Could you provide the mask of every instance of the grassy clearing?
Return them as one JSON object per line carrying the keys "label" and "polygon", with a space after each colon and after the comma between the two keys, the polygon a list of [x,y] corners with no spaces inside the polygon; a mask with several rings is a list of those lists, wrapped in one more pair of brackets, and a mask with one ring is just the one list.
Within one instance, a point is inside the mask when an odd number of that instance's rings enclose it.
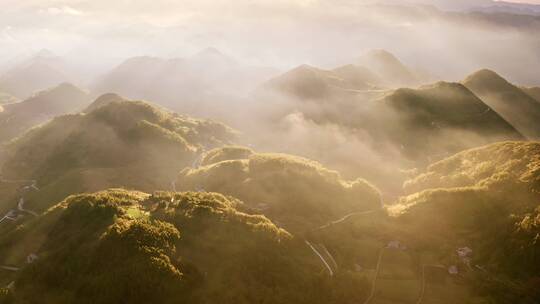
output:
{"label": "grassy clearing", "polygon": [[126,211],[126,214],[130,217],[134,219],[148,219],[149,217],[149,213],[145,211],[140,209],[140,207],[136,206],[131,206],[133,207],[129,207]]}

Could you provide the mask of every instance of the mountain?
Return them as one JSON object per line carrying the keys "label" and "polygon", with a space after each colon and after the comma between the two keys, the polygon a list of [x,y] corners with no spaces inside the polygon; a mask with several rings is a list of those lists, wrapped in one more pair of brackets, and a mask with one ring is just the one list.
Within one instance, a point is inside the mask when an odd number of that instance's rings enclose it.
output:
{"label": "mountain", "polygon": [[129,101],[129,100],[117,94],[113,93],[108,93],[100,96],[85,109],[84,112],[87,113],[91,112],[103,106],[105,106],[109,104],[108,103]]}
{"label": "mountain", "polygon": [[90,102],[90,98],[88,94],[72,84],[64,83],[55,87],[42,91],[23,101],[3,105],[4,111],[0,113],[0,142],[8,141],[22,134],[30,128],[45,122],[55,116],[79,111]]}
{"label": "mountain", "polygon": [[[35,302],[46,303],[121,303],[175,303],[179,302],[201,303],[248,303],[268,301],[272,303],[325,303],[350,299],[362,301],[367,298],[368,284],[362,277],[345,274],[332,279],[321,273],[317,256],[307,254],[309,249],[304,241],[279,228],[264,216],[250,213],[239,200],[214,193],[193,193],[157,192],[150,195],[142,192],[113,189],[102,192],[70,196],[18,231],[0,237],[0,259],[4,265],[8,262],[23,267],[13,278],[15,289],[0,299],[10,297],[13,303]],[[33,263],[25,265],[26,257],[31,254],[38,258]],[[353,283],[355,288],[350,290],[345,282]]]}
{"label": "mountain", "polygon": [[30,58],[16,65],[4,74],[0,76],[0,90],[10,94],[20,99],[25,99],[30,97],[35,93],[60,84],[66,82],[73,82],[74,80],[66,71],[67,69],[62,59],[46,51],[42,51]]}
{"label": "mountain", "polygon": [[398,58],[386,50],[378,49],[376,50],[371,50],[360,56],[355,63],[365,67],[372,71],[379,76],[379,78],[384,80],[387,85],[392,87],[413,86],[420,84],[421,80],[419,76],[409,68],[402,63]]}
{"label": "mountain", "polygon": [[275,90],[288,96],[304,100],[328,98],[340,93],[340,88],[345,87],[345,81],[341,78],[331,72],[307,65],[302,65],[284,74],[270,80],[262,86],[266,88]]}
{"label": "mountain", "polygon": [[27,204],[37,211],[47,209],[51,204],[70,194],[92,191],[121,186],[146,191],[153,191],[157,189],[169,189],[171,182],[179,171],[193,162],[198,150],[222,145],[234,139],[236,134],[232,129],[218,122],[192,118],[167,111],[144,102],[127,101],[109,103],[85,114],[76,114],[60,116],[41,126],[33,129],[7,145],[2,170],[4,178],[12,180],[36,180],[40,191],[28,194]]}
{"label": "mountain", "polygon": [[499,13],[503,13],[521,15],[527,15],[540,16],[540,5],[537,4],[519,3],[500,1],[485,1],[491,3],[486,3],[482,5],[477,5],[470,10],[494,14]]}
{"label": "mountain", "polygon": [[455,83],[439,82],[432,85],[423,86],[418,89],[398,89],[379,100],[374,102],[372,107],[364,114],[365,128],[382,142],[386,140],[394,146],[400,148],[404,156],[412,160],[428,161],[469,148],[496,141],[523,138],[519,132],[462,84]]}
{"label": "mountain", "polygon": [[[266,83],[263,90],[281,93],[267,96],[262,93],[256,96],[264,111],[258,116],[256,132],[260,132],[260,126],[265,122],[270,133],[280,129],[281,134],[275,140],[280,147],[285,147],[287,153],[306,155],[338,169],[349,177],[362,176],[379,186],[397,193],[401,187],[403,175],[394,173],[396,167],[406,170],[425,165],[463,150],[499,141],[524,139],[523,135],[466,87],[458,83],[439,82],[414,89],[404,88],[393,90],[372,89],[364,91],[349,89],[348,82],[332,72],[307,66],[302,66]],[[345,145],[351,146],[351,151],[362,151],[361,157],[354,153],[349,154],[338,148]],[[262,141],[258,145],[268,142],[269,138],[260,139],[260,134],[254,133],[250,142]]]}
{"label": "mountain", "polygon": [[365,67],[350,64],[336,68],[332,70],[327,70],[307,65],[302,65],[297,67],[262,84],[256,93],[257,98],[265,97],[268,94],[278,94],[278,96],[289,98],[300,101],[313,101],[330,103],[338,101],[347,101],[362,96],[380,88],[381,81],[377,76]]}
{"label": "mountain", "polygon": [[348,213],[380,208],[380,197],[378,190],[365,181],[360,179],[349,181],[342,179],[338,172],[327,169],[317,162],[294,156],[279,154],[256,153],[246,148],[238,147],[225,147],[205,153],[201,163],[202,167],[183,170],[177,178],[176,185],[182,190],[200,190],[218,192],[236,197],[244,201],[249,206],[263,210],[264,214],[288,227],[293,231],[301,231],[314,225],[324,223],[331,219],[340,217]]}
{"label": "mountain", "polygon": [[396,205],[388,207],[391,214],[396,217],[401,225],[410,226],[410,234],[415,234],[424,241],[426,246],[437,246],[443,243],[447,246],[461,247],[466,246],[473,249],[472,260],[466,262],[484,269],[483,276],[488,278],[482,289],[488,289],[492,292],[501,291],[495,298],[502,302],[507,301],[529,303],[526,299],[531,297],[539,299],[538,289],[534,290],[534,279],[538,274],[540,262],[538,238],[538,218],[540,191],[540,142],[502,142],[462,152],[429,166],[427,170],[405,183],[405,189],[410,195],[402,197]]}
{"label": "mountain", "polygon": [[269,68],[245,66],[215,49],[210,48],[186,58],[176,58],[168,59],[152,57],[136,57],[128,59],[107,73],[94,83],[92,91],[98,94],[114,92],[131,99],[140,99],[151,100],[166,107],[186,113],[216,116],[224,113],[208,113],[213,110],[218,112],[219,108],[215,106],[217,102],[234,106],[234,102],[243,97],[260,82],[267,79],[274,71]]}
{"label": "mountain", "polygon": [[351,88],[359,90],[365,89],[366,90],[377,88],[379,86],[383,83],[382,79],[369,69],[365,67],[357,65],[351,64],[338,67],[332,70],[337,76],[345,80],[350,84]]}
{"label": "mountain", "polygon": [[489,70],[480,70],[466,78],[462,83],[466,86],[519,131],[528,138],[535,139],[540,137],[540,105],[534,98],[530,96],[518,87],[512,84],[493,71]]}

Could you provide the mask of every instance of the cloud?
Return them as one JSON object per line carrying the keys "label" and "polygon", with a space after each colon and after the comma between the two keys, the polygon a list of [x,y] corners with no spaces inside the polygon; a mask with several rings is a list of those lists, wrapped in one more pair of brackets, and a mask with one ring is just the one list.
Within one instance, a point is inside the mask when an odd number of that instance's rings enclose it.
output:
{"label": "cloud", "polygon": [[60,7],[50,7],[46,9],[46,12],[53,15],[67,15],[78,16],[83,15],[83,12],[79,10],[73,8],[69,6],[64,6]]}

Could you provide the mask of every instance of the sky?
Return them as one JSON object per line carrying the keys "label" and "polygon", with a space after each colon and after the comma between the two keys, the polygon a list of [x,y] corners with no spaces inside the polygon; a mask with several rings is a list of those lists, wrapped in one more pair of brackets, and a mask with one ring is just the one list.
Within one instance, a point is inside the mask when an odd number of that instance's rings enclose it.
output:
{"label": "sky", "polygon": [[[386,48],[411,64],[431,69],[442,56],[449,61],[459,58],[460,62],[445,70],[458,76],[463,70],[481,65],[488,59],[504,65],[511,47],[518,45],[539,44],[529,34],[483,25],[471,27],[460,22],[446,20],[446,15],[426,9],[422,10],[372,7],[372,4],[381,0],[152,0],[0,0],[0,66],[46,48],[59,55],[68,57],[99,69],[105,69],[129,57],[144,55],[167,57],[185,57],[207,47],[214,47],[249,64],[281,67],[285,69],[304,63],[323,66],[345,62],[370,48]],[[486,4],[489,0],[410,0],[444,7],[464,7]],[[513,55],[528,63],[538,59],[536,49],[529,47],[523,50],[512,50]],[[497,46],[497,50],[490,49],[488,54],[483,50],[485,40]],[[403,0],[383,0],[403,4]],[[486,39],[481,42],[476,38],[480,35]],[[470,54],[462,54],[465,48]]]}
{"label": "sky", "polygon": [[523,1],[517,0],[506,0],[506,2],[522,3],[531,4],[540,4],[540,0],[521,0]]}

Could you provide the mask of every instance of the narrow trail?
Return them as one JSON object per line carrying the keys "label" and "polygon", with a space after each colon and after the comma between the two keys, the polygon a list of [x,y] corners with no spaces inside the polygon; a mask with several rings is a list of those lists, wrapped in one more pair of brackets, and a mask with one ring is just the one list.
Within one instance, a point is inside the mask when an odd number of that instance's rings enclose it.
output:
{"label": "narrow trail", "polygon": [[13,216],[15,216],[15,211],[13,210],[9,210],[11,211],[7,211],[9,212],[5,214],[7,215],[5,215],[0,219],[0,223],[1,223],[6,220],[14,221],[17,219]]}
{"label": "narrow trail", "polygon": [[305,240],[305,242],[311,249],[320,259],[326,267],[329,272],[330,276],[333,276],[334,274],[334,273],[330,266],[324,258],[308,240]]}
{"label": "narrow trail", "polygon": [[324,244],[320,244],[321,248],[323,249],[326,254],[330,259],[336,271],[338,270],[338,265],[331,253],[328,250]]}
{"label": "narrow trail", "polygon": [[20,268],[11,266],[0,265],[0,269],[2,269],[10,271],[19,271]]}
{"label": "narrow trail", "polygon": [[18,207],[17,205],[19,211],[27,213],[32,215],[36,217],[39,215],[35,212],[24,208],[24,197],[21,197],[19,200],[18,205]]}
{"label": "narrow trail", "polygon": [[[0,182],[5,183],[29,183],[28,185],[21,187],[21,194],[17,204],[17,210],[22,213],[26,213],[37,217],[38,213],[28,209],[24,208],[25,201],[24,196],[24,192],[30,190],[39,191],[39,188],[36,186],[38,181],[34,180],[22,180],[24,179],[16,180],[10,180],[3,178],[0,172]],[[15,210],[9,210],[0,221],[0,223],[6,220],[14,221],[17,219],[15,214]]]}
{"label": "narrow trail", "polygon": [[[0,173],[0,182],[5,183],[25,183],[27,182],[31,184],[21,187],[21,195],[17,204],[17,209],[10,210],[0,219],[0,223],[6,220],[17,221],[16,210],[17,210],[21,213],[26,213],[36,217],[39,216],[36,212],[24,208],[25,203],[24,196],[24,192],[31,190],[39,191],[39,188],[36,186],[37,182],[36,180],[8,180],[3,178]],[[0,265],[0,269],[17,272],[21,268],[12,266]]]}
{"label": "narrow trail", "polygon": [[377,279],[380,272],[380,267],[384,249],[382,247],[379,253],[378,260],[377,262],[375,275],[373,279],[371,291],[369,296],[364,303],[364,304],[368,304],[374,297],[375,295]]}
{"label": "narrow trail", "polygon": [[[337,220],[331,221],[311,231],[313,232],[326,229],[336,224],[342,223],[355,216],[366,215],[374,213],[379,210],[370,210],[366,211],[361,211],[355,212],[348,214]],[[331,276],[333,276],[334,272],[331,268],[329,263],[324,258],[311,244],[307,239],[305,241],[314,253],[319,256],[324,265],[329,271]],[[336,272],[338,268],[338,265],[336,261],[324,244],[320,244],[322,249],[329,259],[334,268]],[[381,201],[381,207],[382,205],[382,199]]]}
{"label": "narrow trail", "polygon": [[325,229],[333,225],[341,223],[349,219],[354,216],[360,215],[364,215],[371,214],[377,211],[378,210],[368,210],[370,211],[365,211],[355,212],[348,214],[338,220],[332,221],[324,225],[317,228],[316,230],[320,230]]}
{"label": "narrow trail", "polygon": [[419,298],[416,303],[417,304],[421,304],[423,300],[425,293],[425,287],[426,283],[425,278],[425,271],[427,267],[438,268],[446,269],[444,265],[433,265],[423,264],[422,267],[422,285],[420,294]]}

